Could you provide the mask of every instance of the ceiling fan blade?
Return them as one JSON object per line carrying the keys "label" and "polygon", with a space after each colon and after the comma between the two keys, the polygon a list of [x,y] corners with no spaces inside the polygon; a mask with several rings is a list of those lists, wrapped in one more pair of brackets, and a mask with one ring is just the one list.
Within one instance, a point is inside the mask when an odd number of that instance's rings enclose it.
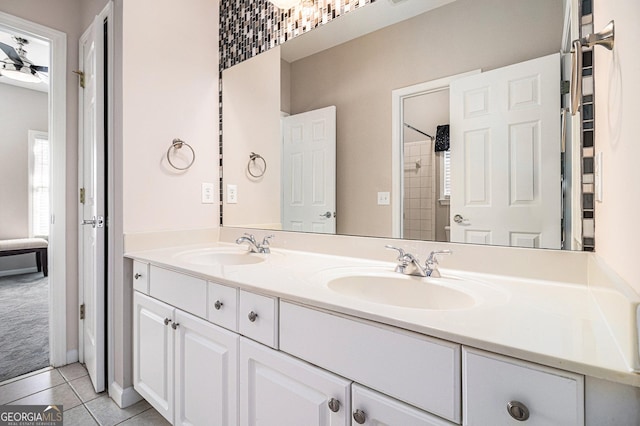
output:
{"label": "ceiling fan blade", "polygon": [[0,43],[0,48],[14,63],[18,65],[22,65],[24,64],[22,60],[16,51],[13,47],[1,42]]}
{"label": "ceiling fan blade", "polygon": [[44,73],[47,73],[48,71],[48,67],[46,66],[42,66],[32,65],[31,68],[32,70]]}

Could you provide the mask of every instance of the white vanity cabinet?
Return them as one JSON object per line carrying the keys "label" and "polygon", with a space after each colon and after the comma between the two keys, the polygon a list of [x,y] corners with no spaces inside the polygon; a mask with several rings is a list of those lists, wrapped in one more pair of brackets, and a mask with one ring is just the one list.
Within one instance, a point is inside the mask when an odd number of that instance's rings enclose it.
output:
{"label": "white vanity cabinet", "polygon": [[459,424],[461,420],[461,410],[460,345],[378,324],[282,301],[280,305],[280,349],[288,353],[387,395],[451,421]]}
{"label": "white vanity cabinet", "polygon": [[244,338],[240,340],[240,426],[280,426],[289,425],[312,426],[338,426],[350,424],[350,381],[311,365],[307,363]]}
{"label": "white vanity cabinet", "polygon": [[514,425],[523,424],[535,426],[549,425],[584,426],[584,377],[580,375],[537,365],[465,347],[463,351],[463,397],[464,425],[474,426],[495,425]]}
{"label": "white vanity cabinet", "polygon": [[134,291],[134,388],[169,421],[177,425],[188,424],[237,425],[237,372],[239,336],[224,329],[148,296]]}

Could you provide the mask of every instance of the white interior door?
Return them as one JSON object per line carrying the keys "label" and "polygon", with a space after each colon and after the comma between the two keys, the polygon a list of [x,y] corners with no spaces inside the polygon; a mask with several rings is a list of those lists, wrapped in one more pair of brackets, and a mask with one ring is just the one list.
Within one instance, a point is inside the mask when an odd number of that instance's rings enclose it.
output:
{"label": "white interior door", "polygon": [[452,81],[450,88],[451,152],[451,241],[524,247],[561,248],[560,103],[560,54],[555,54]]}
{"label": "white interior door", "polygon": [[97,18],[80,39],[79,47],[80,69],[83,73],[84,87],[80,89],[80,101],[79,116],[80,120],[79,161],[79,184],[81,191],[79,218],[81,222],[80,229],[79,266],[81,315],[80,326],[80,361],[85,363],[95,390],[99,392],[105,389],[105,242],[105,157],[103,99],[104,101],[103,42],[102,22]]}
{"label": "white interior door", "polygon": [[330,106],[325,108],[294,115],[283,118],[283,174],[282,178],[283,192],[282,226],[284,230],[324,233],[336,233],[335,207],[336,203],[336,106]]}

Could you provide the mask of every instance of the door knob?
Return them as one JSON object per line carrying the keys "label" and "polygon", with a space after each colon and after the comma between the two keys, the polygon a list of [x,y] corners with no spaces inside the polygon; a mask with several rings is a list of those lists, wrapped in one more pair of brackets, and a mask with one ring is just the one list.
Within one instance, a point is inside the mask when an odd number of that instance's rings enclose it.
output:
{"label": "door knob", "polygon": [[104,218],[101,216],[96,217],[94,216],[93,218],[88,220],[84,219],[81,224],[82,225],[90,225],[94,228],[100,228],[104,227]]}
{"label": "door knob", "polygon": [[334,398],[331,398],[328,402],[328,406],[331,411],[335,413],[339,411],[340,407],[340,401]]}
{"label": "door knob", "polygon": [[328,211],[322,214],[320,214],[320,217],[324,217],[328,219],[331,218],[332,215],[331,212]]}
{"label": "door knob", "polygon": [[462,215],[458,214],[455,214],[453,218],[454,222],[458,224],[462,224],[467,221]]}

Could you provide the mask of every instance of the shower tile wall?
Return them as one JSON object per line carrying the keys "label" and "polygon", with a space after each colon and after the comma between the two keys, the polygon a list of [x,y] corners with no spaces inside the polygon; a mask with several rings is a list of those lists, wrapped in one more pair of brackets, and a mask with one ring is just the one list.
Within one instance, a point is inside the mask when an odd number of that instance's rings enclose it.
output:
{"label": "shower tile wall", "polygon": [[280,10],[267,0],[220,0],[220,26],[219,49],[220,57],[219,80],[219,162],[220,225],[223,225],[223,200],[222,151],[222,71],[230,67],[279,45],[290,39],[305,33],[334,19],[346,13],[376,1],[377,0],[315,0],[315,4],[311,7],[297,6],[287,11]]}
{"label": "shower tile wall", "polygon": [[[593,49],[583,51],[583,97],[581,109],[582,125],[581,139],[582,143],[582,189],[583,193],[582,200],[582,237],[584,251],[593,251],[595,247],[595,229],[594,180],[594,129],[595,125],[594,118],[595,113],[594,88]],[[581,0],[580,6],[581,18],[580,36],[584,37],[594,32],[592,0]]]}
{"label": "shower tile wall", "polygon": [[405,142],[404,149],[404,212],[403,235],[404,239],[435,240],[435,204],[436,200],[435,181],[435,154],[429,141]]}

